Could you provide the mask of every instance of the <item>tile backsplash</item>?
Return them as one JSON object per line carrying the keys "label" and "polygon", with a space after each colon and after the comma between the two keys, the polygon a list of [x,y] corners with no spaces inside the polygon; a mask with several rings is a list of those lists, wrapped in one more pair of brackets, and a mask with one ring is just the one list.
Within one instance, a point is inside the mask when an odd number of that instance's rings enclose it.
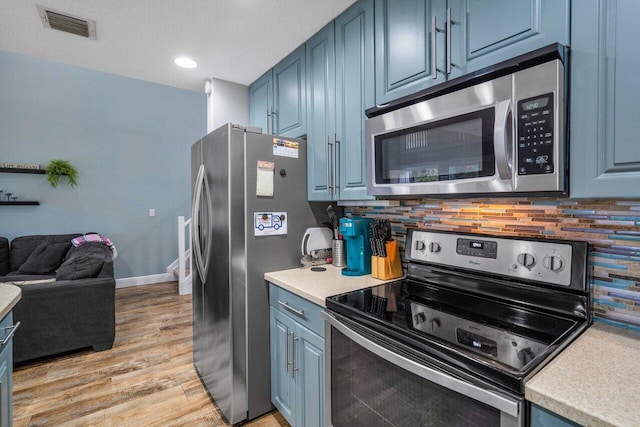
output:
{"label": "tile backsplash", "polygon": [[399,201],[399,206],[385,207],[362,206],[358,207],[345,207],[345,214],[387,219],[391,221],[393,232],[403,248],[407,227],[502,235],[575,240],[590,242],[590,286],[592,294],[594,320],[640,331],[640,200],[588,200],[519,198],[497,199],[428,199]]}

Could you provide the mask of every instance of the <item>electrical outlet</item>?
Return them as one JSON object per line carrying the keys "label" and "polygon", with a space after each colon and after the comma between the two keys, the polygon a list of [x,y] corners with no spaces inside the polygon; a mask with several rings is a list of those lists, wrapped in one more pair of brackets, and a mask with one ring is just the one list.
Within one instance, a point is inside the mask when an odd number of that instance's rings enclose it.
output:
{"label": "electrical outlet", "polygon": [[149,217],[155,217],[155,209],[151,208],[150,210],[149,208]]}

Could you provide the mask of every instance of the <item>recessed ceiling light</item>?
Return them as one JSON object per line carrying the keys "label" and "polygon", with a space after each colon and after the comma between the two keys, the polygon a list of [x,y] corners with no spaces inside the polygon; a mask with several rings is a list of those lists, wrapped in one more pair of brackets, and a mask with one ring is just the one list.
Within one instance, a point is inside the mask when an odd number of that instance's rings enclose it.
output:
{"label": "recessed ceiling light", "polygon": [[193,68],[197,67],[197,63],[193,60],[187,57],[179,57],[175,59],[174,60],[175,64],[181,67],[186,68]]}

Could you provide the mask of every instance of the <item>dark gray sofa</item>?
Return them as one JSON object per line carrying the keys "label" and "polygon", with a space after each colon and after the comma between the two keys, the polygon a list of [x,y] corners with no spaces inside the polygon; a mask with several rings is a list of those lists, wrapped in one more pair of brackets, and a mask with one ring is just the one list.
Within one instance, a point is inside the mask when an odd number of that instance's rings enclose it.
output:
{"label": "dark gray sofa", "polygon": [[[38,358],[89,347],[98,352],[111,348],[115,337],[115,283],[111,248],[101,243],[85,243],[77,247],[71,246],[71,240],[81,234],[43,235],[17,237],[9,244],[6,238],[0,237],[0,282],[12,282],[22,289],[22,297],[13,310],[14,321],[22,323],[14,336],[14,364]],[[26,283],[30,281],[56,279],[45,283]]]}

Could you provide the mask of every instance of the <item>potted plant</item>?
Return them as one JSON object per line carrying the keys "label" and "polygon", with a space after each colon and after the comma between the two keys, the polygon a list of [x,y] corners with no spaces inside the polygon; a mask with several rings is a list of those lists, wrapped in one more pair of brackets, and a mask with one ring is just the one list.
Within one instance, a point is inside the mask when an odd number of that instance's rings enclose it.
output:
{"label": "potted plant", "polygon": [[68,184],[72,187],[76,187],[77,185],[78,174],[77,169],[66,160],[54,159],[49,162],[45,169],[46,177],[52,187],[57,188],[61,176],[64,175],[68,176]]}

